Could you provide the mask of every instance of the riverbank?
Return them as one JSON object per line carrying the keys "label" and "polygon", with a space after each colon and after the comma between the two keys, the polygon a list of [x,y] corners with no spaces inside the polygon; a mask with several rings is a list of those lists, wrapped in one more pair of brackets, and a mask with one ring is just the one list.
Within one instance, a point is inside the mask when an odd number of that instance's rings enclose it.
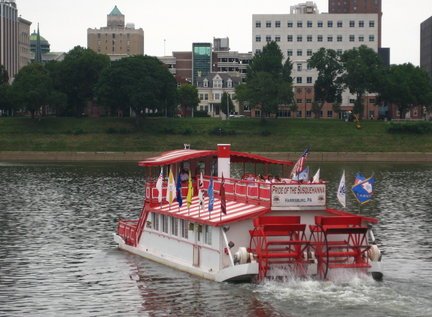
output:
{"label": "riverbank", "polygon": [[[41,161],[58,162],[94,161],[97,162],[135,162],[158,155],[161,152],[55,152],[33,151],[0,151],[0,161],[9,162]],[[432,163],[432,152],[421,153],[417,152],[374,152],[311,152],[307,159],[312,162],[395,162],[418,163]],[[295,152],[254,152],[267,157],[277,159],[290,160],[295,161],[301,153]]]}

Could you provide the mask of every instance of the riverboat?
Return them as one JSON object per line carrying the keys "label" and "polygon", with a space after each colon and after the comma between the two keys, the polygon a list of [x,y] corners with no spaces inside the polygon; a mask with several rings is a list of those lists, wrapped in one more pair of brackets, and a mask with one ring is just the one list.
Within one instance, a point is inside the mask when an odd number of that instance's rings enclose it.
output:
{"label": "riverboat", "polygon": [[[113,237],[119,248],[160,263],[201,277],[220,282],[259,281],[269,277],[289,276],[327,280],[339,272],[370,273],[377,280],[382,279],[381,256],[372,231],[372,225],[378,223],[377,219],[327,207],[327,182],[307,180],[301,181],[288,178],[280,178],[271,181],[256,177],[255,173],[246,173],[248,168],[256,170],[257,166],[265,170],[269,167],[281,169],[281,176],[294,167],[294,162],[274,159],[250,153],[232,151],[230,144],[219,144],[216,150],[195,150],[185,145],[184,149],[165,152],[158,156],[141,161],[137,165],[147,168],[144,205],[136,220],[120,219]],[[176,186],[173,175],[187,169],[190,179],[184,180],[178,176]],[[236,177],[232,176],[232,164],[241,164],[235,171],[243,170],[243,174]],[[183,197],[178,201],[173,199],[174,195]]]}

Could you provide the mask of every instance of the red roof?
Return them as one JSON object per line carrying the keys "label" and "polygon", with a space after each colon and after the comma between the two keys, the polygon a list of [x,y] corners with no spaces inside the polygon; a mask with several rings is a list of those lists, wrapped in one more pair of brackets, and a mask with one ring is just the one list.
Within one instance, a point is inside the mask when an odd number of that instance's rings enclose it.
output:
{"label": "red roof", "polygon": [[[175,150],[162,153],[159,156],[150,158],[139,162],[138,165],[143,167],[150,166],[161,166],[173,164],[180,162],[187,161],[194,159],[212,156],[217,156],[217,150],[200,150],[182,149],[180,150]],[[231,162],[246,162],[253,163],[270,164],[289,165],[293,165],[293,162],[289,161],[277,160],[268,158],[255,154],[243,152],[239,152],[231,151],[230,154],[231,158]]]}
{"label": "red roof", "polygon": [[211,225],[212,226],[220,226],[229,223],[257,217],[270,211],[269,207],[232,201],[226,201],[226,214],[221,213],[221,203],[220,199],[215,197],[214,202],[214,208],[210,213],[208,210],[208,197],[206,200],[204,206],[200,209],[199,201],[197,196],[194,196],[189,211],[188,209],[186,201],[184,201],[182,207],[178,209],[178,204],[176,201],[172,203],[171,207],[167,204],[150,207],[150,211],[175,217],[198,223]]}

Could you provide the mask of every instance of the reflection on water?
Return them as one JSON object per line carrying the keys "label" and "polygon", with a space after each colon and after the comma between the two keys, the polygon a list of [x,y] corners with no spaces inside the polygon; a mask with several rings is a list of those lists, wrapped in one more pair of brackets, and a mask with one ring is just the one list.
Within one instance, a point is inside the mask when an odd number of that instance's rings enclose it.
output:
{"label": "reflection on water", "polygon": [[374,173],[377,179],[375,203],[360,208],[350,196],[347,208],[381,219],[374,229],[385,253],[385,281],[379,284],[368,277],[342,277],[334,282],[319,282],[310,280],[268,281],[259,285],[214,283],[174,270],[116,249],[111,234],[119,217],[131,217],[142,204],[143,188],[142,170],[134,166],[123,164],[76,164],[70,165],[48,164],[0,164],[0,312],[0,316],[168,316],[317,316],[432,316],[432,233],[432,199],[430,193],[432,174],[432,165],[351,164],[342,166],[334,164],[311,165],[312,171],[320,167],[322,178],[329,180],[329,207],[339,207],[334,199],[342,169],[346,170],[348,184],[352,182],[355,172],[360,171],[367,175]]}

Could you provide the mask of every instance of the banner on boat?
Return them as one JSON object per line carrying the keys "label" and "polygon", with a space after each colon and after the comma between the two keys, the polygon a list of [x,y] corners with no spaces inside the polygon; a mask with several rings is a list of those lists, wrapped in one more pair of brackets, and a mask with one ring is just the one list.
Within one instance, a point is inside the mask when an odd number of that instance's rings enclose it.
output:
{"label": "banner on boat", "polygon": [[304,184],[294,184],[288,185],[272,185],[272,207],[286,207],[309,206],[326,206],[326,188],[325,184],[310,184],[312,185]]}

